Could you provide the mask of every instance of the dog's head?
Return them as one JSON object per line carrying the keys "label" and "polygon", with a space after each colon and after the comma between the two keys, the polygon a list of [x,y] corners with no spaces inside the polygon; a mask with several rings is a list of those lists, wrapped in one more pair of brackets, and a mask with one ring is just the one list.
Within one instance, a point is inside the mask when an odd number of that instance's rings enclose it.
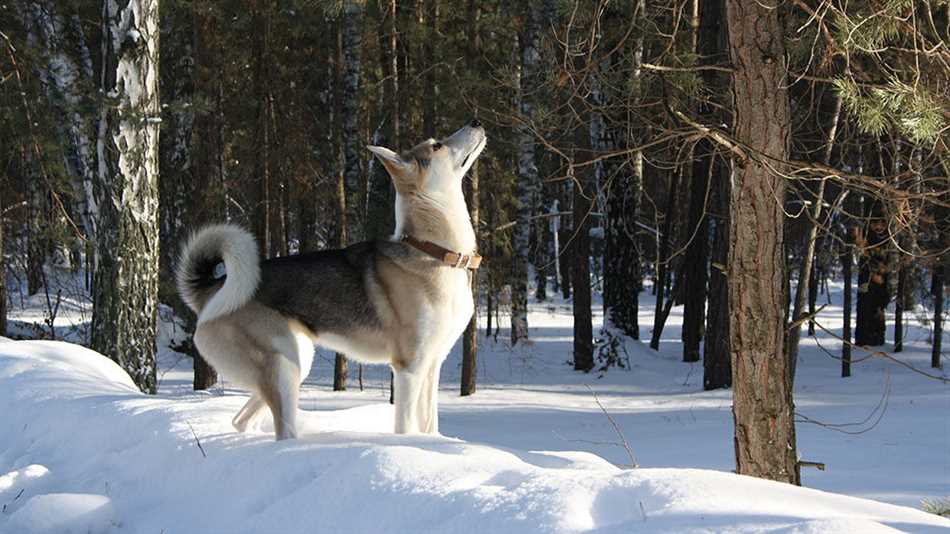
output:
{"label": "dog's head", "polygon": [[428,195],[449,194],[459,191],[462,179],[486,145],[486,137],[484,129],[476,119],[443,140],[427,139],[406,152],[399,154],[390,149],[379,146],[367,146],[369,150],[374,153],[393,179],[397,192],[403,195]]}

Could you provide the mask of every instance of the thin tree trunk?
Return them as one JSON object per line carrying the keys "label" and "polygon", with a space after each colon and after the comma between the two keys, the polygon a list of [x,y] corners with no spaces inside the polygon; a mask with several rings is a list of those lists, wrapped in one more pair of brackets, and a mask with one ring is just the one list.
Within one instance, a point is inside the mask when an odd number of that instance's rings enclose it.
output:
{"label": "thin tree trunk", "polygon": [[[344,108],[344,101],[349,97],[353,97],[347,86],[352,80],[348,80],[349,71],[345,52],[346,40],[344,36],[346,23],[340,19],[337,29],[337,46],[335,62],[337,69],[335,70],[334,97],[336,113],[334,126],[337,151],[337,160],[335,196],[336,212],[337,216],[333,247],[340,248],[346,246],[351,223],[349,219],[351,214],[348,205],[356,200],[347,194],[346,157],[346,133],[348,118],[346,113],[355,114],[353,104]],[[333,391],[342,391],[346,389],[348,370],[347,360],[343,354],[336,352],[334,360],[334,374]],[[352,125],[355,130],[355,116]],[[347,5],[346,9],[354,9]],[[355,9],[361,9],[357,5]],[[348,13],[344,13],[344,19]]]}
{"label": "thin tree trunk", "polygon": [[518,177],[516,182],[517,208],[517,222],[513,231],[512,244],[513,250],[511,280],[511,344],[516,345],[519,341],[528,337],[528,280],[529,242],[532,224],[531,220],[540,189],[539,173],[536,162],[536,143],[530,127],[534,116],[534,99],[539,77],[540,59],[538,23],[539,19],[538,6],[536,2],[525,2],[524,25],[519,35],[521,54],[518,99],[520,118],[523,122],[518,128]]}
{"label": "thin tree trunk", "polygon": [[[729,318],[728,281],[725,270],[728,263],[731,181],[731,166],[729,161],[713,153],[714,148],[708,140],[698,143],[695,150],[708,155],[711,172],[709,177],[711,200],[708,219],[712,227],[712,247],[709,252],[708,307],[703,349],[703,384],[705,390],[731,387],[732,374],[729,338]],[[723,0],[708,0],[699,3],[699,21],[698,48],[701,64],[719,64],[728,61],[727,27]],[[729,87],[729,80],[722,74],[712,70],[703,70],[701,74],[705,85],[710,88],[711,93],[726,94]],[[704,101],[699,110],[706,121],[722,121],[714,108]]]}
{"label": "thin tree trunk", "polygon": [[944,302],[945,265],[941,258],[937,258],[937,261],[932,271],[932,292],[934,303],[933,330],[932,355],[931,364],[932,368],[942,368],[941,361],[943,326]]}
{"label": "thin tree trunk", "polygon": [[[676,214],[676,201],[678,196],[679,170],[670,173],[671,184],[669,189],[662,233],[662,242],[659,249],[656,264],[657,275],[656,288],[656,299],[653,330],[651,336],[650,347],[654,350],[659,350],[659,344],[667,315],[663,312],[667,290],[670,267],[668,260],[671,245],[673,224]],[[670,295],[670,301],[674,299],[674,295]]]}
{"label": "thin tree trunk", "polygon": [[720,169],[714,172],[713,184],[714,184],[712,215],[709,219],[713,225],[713,242],[709,283],[709,300],[703,358],[704,366],[703,389],[708,390],[732,387],[732,381],[729,320],[729,284],[725,269],[728,264],[731,180],[731,169],[725,168],[725,163],[720,161],[714,164]]}
{"label": "thin tree trunk", "polygon": [[902,259],[898,259],[899,264],[898,269],[898,275],[895,305],[894,347],[894,353],[903,352],[903,315],[906,298],[906,289],[907,267]]}
{"label": "thin tree trunk", "polygon": [[840,256],[842,267],[842,274],[844,281],[843,307],[842,354],[841,377],[847,377],[851,376],[852,334],[851,330],[852,304],[852,285],[853,275],[852,271],[853,259],[853,250],[850,240],[850,236],[846,236],[844,250]]}
{"label": "thin tree trunk", "polygon": [[[812,275],[818,231],[822,226],[821,221],[827,179],[821,179],[816,197],[813,212],[808,223],[807,245],[799,275],[791,318],[791,323],[801,320],[801,312],[804,307],[806,296],[811,295]],[[831,126],[829,130],[822,161],[827,166],[830,162],[833,148],[841,113],[842,103],[839,93],[835,93],[834,99],[834,109]],[[789,377],[793,387],[797,364],[801,326],[800,324],[789,330],[787,347],[789,367]]]}
{"label": "thin tree trunk", "polygon": [[[91,347],[114,360],[128,372],[138,387],[149,393],[156,392],[155,340],[158,282],[158,148],[160,107],[158,90],[159,28],[158,2],[154,0],[108,0],[102,4],[102,94],[116,94],[115,104],[103,106],[100,117],[97,147],[100,173],[96,178],[97,203],[100,207],[97,244],[99,263],[93,286],[94,308],[91,329]],[[131,34],[137,36],[133,45],[128,39]]]}
{"label": "thin tree trunk", "polygon": [[[7,288],[6,279],[7,266],[5,252],[5,246],[4,217],[0,217],[0,336],[6,336],[8,324]],[[3,214],[4,206],[1,198],[0,201],[0,214]],[[0,196],[4,192],[0,188]]]}
{"label": "thin tree trunk", "polygon": [[684,271],[683,289],[684,309],[682,334],[684,362],[695,362],[700,360],[700,347],[703,337],[703,328],[705,321],[708,249],[707,201],[710,176],[713,172],[714,163],[711,154],[711,146],[707,140],[701,145],[697,143],[696,149],[704,148],[710,156],[693,159],[688,220],[686,231],[686,239],[690,240],[683,257]]}
{"label": "thin tree trunk", "polygon": [[340,110],[342,122],[343,173],[346,191],[346,209],[347,239],[354,244],[364,238],[364,221],[365,213],[361,213],[366,191],[366,181],[362,173],[361,163],[364,149],[359,130],[359,107],[361,87],[361,68],[363,3],[358,0],[345,0],[340,22],[342,35],[340,41],[343,72],[342,81],[342,97]]}
{"label": "thin tree trunk", "polygon": [[[729,268],[730,323],[733,377],[736,464],[738,473],[794,484],[800,484],[797,456],[791,381],[785,343],[785,303],[784,210],[780,199],[784,198],[785,181],[755,157],[742,162],[735,175],[731,212]],[[772,166],[788,160],[791,123],[783,27],[778,10],[760,3],[726,0],[735,100],[735,137],[741,145],[769,159]]]}
{"label": "thin tree trunk", "polygon": [[[91,57],[78,15],[69,16],[56,11],[57,7],[46,3],[35,2],[30,2],[33,25],[49,54],[49,62],[42,75],[52,107],[63,120],[56,122],[64,147],[66,167],[69,173],[75,200],[75,206],[85,239],[95,242],[94,215],[96,211],[93,197],[92,182],[95,170],[92,120],[82,112],[85,102],[83,85],[93,86],[93,75]],[[68,29],[78,41],[73,46],[78,46],[78,62],[62,42]]]}
{"label": "thin tree trunk", "polygon": [[575,176],[573,207],[574,232],[571,247],[573,262],[572,268],[574,292],[573,299],[574,335],[573,349],[574,369],[587,372],[594,368],[593,351],[593,334],[591,310],[590,265],[590,213],[592,205],[592,193],[590,185],[586,179],[587,168],[582,168]]}
{"label": "thin tree trunk", "polygon": [[[815,265],[811,270],[809,281],[808,304],[808,316],[814,318],[816,310],[816,304],[819,288],[819,274],[821,271],[821,266]],[[815,336],[815,323],[813,319],[809,319],[808,324],[808,336]],[[817,262],[818,258],[816,253],[815,261]]]}
{"label": "thin tree trunk", "polygon": [[[478,270],[473,270],[470,277],[470,281],[475,309],[471,319],[463,335],[463,354],[460,391],[461,396],[466,396],[474,394],[476,390],[477,375],[478,323],[478,281]],[[480,218],[479,179],[479,164],[476,160],[469,172],[468,193],[468,205],[472,226],[475,230],[476,244],[478,249],[480,238],[479,226]],[[470,0],[468,6],[470,25],[468,39],[472,65],[476,64],[478,53],[480,48],[479,25],[481,10],[476,0]]]}
{"label": "thin tree trunk", "polygon": [[[470,284],[475,305],[475,310],[463,335],[463,353],[461,379],[461,396],[466,396],[476,393],[477,365],[478,279],[478,271],[473,269],[470,273]],[[469,172],[470,178],[468,206],[473,227],[477,229],[479,224],[479,166],[476,161]],[[476,239],[479,232],[476,231]]]}

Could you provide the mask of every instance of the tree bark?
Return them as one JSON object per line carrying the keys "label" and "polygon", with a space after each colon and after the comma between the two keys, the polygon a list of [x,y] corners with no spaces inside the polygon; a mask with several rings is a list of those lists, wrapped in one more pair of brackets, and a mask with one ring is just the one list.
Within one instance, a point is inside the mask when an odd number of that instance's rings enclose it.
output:
{"label": "tree bark", "polygon": [[697,150],[704,149],[707,156],[693,159],[688,220],[686,231],[686,237],[689,241],[683,257],[684,269],[683,291],[684,309],[682,334],[684,362],[695,362],[700,360],[700,345],[702,341],[705,318],[706,297],[708,274],[707,267],[708,251],[707,201],[710,179],[715,165],[711,146],[707,139],[696,145]]}
{"label": "tree bark", "polygon": [[[350,242],[355,243],[364,239],[364,222],[365,213],[361,213],[366,191],[366,181],[363,176],[361,167],[363,150],[359,129],[359,107],[361,87],[361,71],[363,3],[358,0],[345,0],[340,22],[342,35],[341,41],[343,74],[342,79],[342,97],[340,110],[342,122],[343,174],[346,191],[346,207],[347,237]],[[349,243],[341,243],[342,247]]]}
{"label": "tree bark", "polygon": [[945,265],[941,258],[937,258],[937,261],[932,271],[932,292],[934,303],[933,330],[932,355],[931,364],[932,368],[942,368],[941,361],[943,326],[944,303]]}
{"label": "tree bark", "polygon": [[[84,236],[90,242],[95,242],[95,218],[96,208],[93,196],[92,183],[95,172],[93,129],[91,118],[83,110],[85,103],[84,86],[93,87],[93,68],[90,54],[78,15],[58,12],[57,7],[47,2],[41,3],[33,1],[30,5],[34,27],[49,55],[48,65],[42,76],[52,108],[62,119],[57,125],[64,146],[66,167],[69,173],[75,200],[75,207]],[[79,40],[73,45],[68,45],[62,41],[68,29]],[[78,54],[69,53],[67,46],[78,46]],[[89,260],[91,272],[96,269],[93,256]]]}
{"label": "tree bark", "polygon": [[[470,281],[475,309],[471,319],[463,335],[463,354],[460,391],[461,397],[475,394],[477,382],[478,316],[479,289],[478,270],[473,270],[470,277]],[[480,206],[479,191],[479,164],[476,160],[469,171],[468,194],[467,204],[469,209],[472,226],[475,230],[476,242],[479,247]],[[479,25],[481,10],[477,0],[470,0],[468,6],[469,17],[470,23],[468,37],[469,50],[471,55],[469,59],[473,65],[477,64],[480,46]]]}
{"label": "tree bark", "polygon": [[[815,199],[813,212],[809,217],[806,249],[799,275],[791,317],[791,323],[800,320],[802,310],[805,303],[805,297],[809,295],[809,302],[813,303],[812,292],[817,290],[812,281],[818,230],[822,225],[820,220],[824,204],[825,190],[827,179],[821,179]],[[842,104],[840,96],[835,94],[832,122],[825,145],[822,162],[827,166],[830,162],[840,117]],[[790,367],[789,376],[793,386],[796,371],[800,337],[801,324],[790,329],[788,336],[788,359]],[[809,331],[813,333],[813,325]]]}
{"label": "tree bark", "polygon": [[[729,338],[729,318],[728,281],[725,270],[728,262],[731,182],[731,164],[715,153],[715,148],[707,139],[698,143],[696,149],[711,166],[709,179],[711,199],[708,216],[712,237],[712,247],[709,252],[708,305],[703,350],[703,380],[704,390],[709,390],[732,387],[732,375]],[[700,1],[699,7],[698,50],[701,64],[718,64],[728,62],[727,27],[723,0]],[[725,94],[729,86],[728,78],[712,70],[703,70],[701,75],[711,94]],[[723,122],[709,102],[702,102],[698,111],[703,120]]]}
{"label": "tree bark", "polygon": [[159,13],[157,0],[109,0],[102,3],[102,93],[107,97],[101,111],[97,146],[100,170],[95,183],[99,212],[97,244],[98,267],[93,286],[94,308],[91,329],[91,347],[118,362],[144,392],[156,392],[155,339],[158,279],[158,151],[160,106],[158,89],[159,47]]}
{"label": "tree bark", "polygon": [[516,184],[517,206],[517,223],[514,227],[512,241],[513,252],[511,278],[511,344],[516,345],[519,341],[528,337],[528,280],[529,242],[532,224],[531,220],[540,190],[539,175],[536,162],[536,143],[531,128],[534,112],[534,101],[539,75],[540,59],[538,22],[539,18],[537,2],[524,2],[524,25],[519,35],[521,54],[518,101],[521,123],[518,128],[518,176]]}
{"label": "tree bark", "polygon": [[[672,245],[673,222],[676,215],[676,200],[678,196],[678,188],[680,176],[678,169],[669,174],[671,181],[667,199],[663,228],[661,232],[661,242],[658,252],[655,268],[657,272],[656,285],[656,298],[653,329],[651,335],[650,347],[654,350],[659,350],[659,344],[667,316],[664,312],[670,268],[669,259],[669,250]],[[670,295],[670,300],[674,300],[674,295]]]}
{"label": "tree bark", "polygon": [[[639,294],[641,287],[641,279],[637,221],[638,217],[643,164],[642,151],[636,150],[625,160],[615,164],[608,160],[601,162],[606,199],[605,206],[606,211],[603,280],[603,294],[605,317],[614,326],[633,339],[639,339]],[[598,82],[596,92],[592,91],[592,97],[602,93],[602,102],[594,101],[608,111],[622,105],[622,120],[613,120],[604,125],[600,151],[614,150],[624,145],[637,146],[641,129],[631,126],[637,122],[633,114],[641,99],[641,72],[644,34],[641,30],[633,42],[630,70],[626,82],[630,89],[625,95],[614,90],[615,84]],[[622,76],[628,66],[622,59],[625,55],[623,49],[619,49],[600,64],[602,69],[599,74],[604,78]],[[640,26],[645,7],[645,0],[638,0],[633,9],[631,25]],[[616,24],[625,20],[618,17],[611,20]]]}
{"label": "tree bark", "polygon": [[785,345],[785,301],[784,213],[782,203],[785,182],[758,158],[767,158],[772,166],[788,160],[791,123],[783,28],[777,9],[755,2],[726,0],[735,97],[735,138],[754,155],[737,168],[732,196],[730,237],[731,243],[728,263],[731,349],[732,353],[736,463],[738,473],[795,484],[799,484],[791,383]]}
{"label": "tree bark", "polygon": [[[0,336],[6,336],[8,324],[7,288],[6,279],[7,265],[5,253],[5,230],[3,222],[4,218],[0,216],[0,273],[3,273],[0,277]],[[4,205],[1,197],[0,200],[0,213],[3,213]],[[2,188],[0,188],[0,196],[3,193]]]}
{"label": "tree bark", "polygon": [[903,352],[903,318],[904,306],[906,301],[907,271],[907,266],[903,258],[899,258],[897,287],[895,301],[895,315],[894,338],[894,353]]}
{"label": "tree bark", "polygon": [[887,254],[884,244],[887,238],[884,223],[878,218],[877,209],[872,203],[868,203],[868,209],[864,212],[869,221],[865,224],[863,237],[865,246],[860,254],[858,280],[858,295],[855,340],[855,344],[869,346],[882,346],[885,342],[886,327],[885,320],[885,310],[890,298],[888,291],[888,270]]}
{"label": "tree bark", "polygon": [[[461,396],[466,396],[474,394],[476,390],[477,372],[477,360],[478,286],[478,270],[470,270],[470,284],[475,305],[475,310],[463,335],[463,353],[461,377]],[[475,162],[470,171],[469,193],[468,206],[473,227],[477,229],[479,225],[479,163]],[[479,233],[476,230],[476,241]]]}
{"label": "tree bark", "polygon": [[573,202],[573,213],[574,229],[571,247],[572,256],[573,294],[574,339],[573,348],[574,369],[587,372],[594,368],[593,349],[593,334],[591,310],[590,265],[590,215],[592,204],[592,192],[586,176],[589,167],[585,167],[575,174]]}
{"label": "tree bark", "polygon": [[[842,266],[842,276],[844,280],[843,297],[843,305],[842,356],[841,377],[847,377],[851,376],[852,336],[851,328],[852,306],[852,285],[853,275],[852,271],[853,259],[853,250],[850,241],[850,236],[846,235],[844,250],[840,255],[840,259]],[[846,231],[847,235],[851,233]]]}

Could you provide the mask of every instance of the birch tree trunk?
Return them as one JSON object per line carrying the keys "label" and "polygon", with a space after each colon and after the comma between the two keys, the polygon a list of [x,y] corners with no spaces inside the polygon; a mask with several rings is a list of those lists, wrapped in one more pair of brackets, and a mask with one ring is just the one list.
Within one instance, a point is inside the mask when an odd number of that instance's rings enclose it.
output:
{"label": "birch tree trunk", "polygon": [[158,157],[160,108],[158,87],[159,45],[159,2],[155,0],[105,0],[102,4],[102,70],[101,87],[104,98],[100,116],[97,146],[99,169],[94,185],[99,212],[96,247],[99,263],[93,286],[94,307],[91,330],[91,347],[118,362],[144,392],[156,392],[155,346],[158,272]]}
{"label": "birch tree trunk", "polygon": [[531,219],[540,189],[539,174],[536,162],[536,143],[531,128],[534,115],[534,100],[538,85],[540,61],[538,22],[540,16],[538,2],[531,1],[524,4],[524,25],[520,34],[521,58],[518,98],[519,113],[523,123],[518,126],[518,175],[516,188],[517,202],[517,223],[513,229],[512,244],[513,249],[511,279],[511,345],[528,338],[528,272],[530,231],[532,226]]}
{"label": "birch tree trunk", "polygon": [[[78,215],[84,236],[88,243],[95,243],[96,204],[93,193],[93,182],[95,171],[93,131],[92,120],[81,111],[86,102],[83,94],[94,85],[91,56],[87,46],[78,15],[68,15],[56,11],[57,6],[44,2],[33,1],[29,4],[35,30],[49,56],[42,77],[52,107],[62,119],[57,124],[64,147],[66,168],[69,173],[75,200],[75,211]],[[63,42],[68,29],[78,41],[67,44]],[[94,254],[90,254],[89,269],[94,272],[95,268]],[[77,49],[73,54],[67,53],[70,47]],[[89,247],[88,251],[94,251],[95,247]]]}
{"label": "birch tree trunk", "polygon": [[361,168],[363,150],[359,130],[359,108],[361,84],[361,72],[363,3],[358,0],[345,0],[341,21],[343,69],[341,115],[342,122],[343,172],[346,190],[347,237],[350,243],[360,242],[364,236],[364,214],[361,209],[366,192],[366,181]]}
{"label": "birch tree trunk", "polygon": [[760,3],[726,0],[734,84],[735,138],[753,154],[737,169],[732,195],[729,263],[728,267],[733,378],[736,464],[738,473],[799,485],[792,393],[785,344],[785,271],[783,213],[785,181],[762,162],[766,158],[773,164],[788,160],[791,121],[787,87],[784,34],[778,10]]}
{"label": "birch tree trunk", "polygon": [[[361,172],[361,148],[358,128],[359,98],[361,67],[361,28],[363,12],[362,2],[355,0],[346,0],[341,17],[338,41],[340,68],[339,107],[340,111],[339,138],[342,149],[340,179],[337,184],[340,215],[338,234],[338,246],[342,247],[360,240],[363,234],[363,215],[360,209],[366,188]],[[334,391],[346,390],[348,367],[345,355],[336,353],[334,368]]]}

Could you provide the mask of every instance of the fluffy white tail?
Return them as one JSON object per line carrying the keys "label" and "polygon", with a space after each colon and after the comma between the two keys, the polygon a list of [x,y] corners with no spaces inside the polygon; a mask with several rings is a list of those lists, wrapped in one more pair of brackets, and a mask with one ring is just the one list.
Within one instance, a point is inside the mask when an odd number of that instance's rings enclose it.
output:
{"label": "fluffy white tail", "polygon": [[[179,294],[188,306],[197,313],[199,323],[209,321],[232,312],[246,304],[254,295],[260,281],[260,267],[257,246],[253,236],[244,229],[234,225],[220,224],[203,228],[191,237],[183,248],[179,259],[176,277]],[[222,261],[226,272],[223,285],[215,291],[214,287],[221,283],[220,277],[215,277],[215,269]]]}

